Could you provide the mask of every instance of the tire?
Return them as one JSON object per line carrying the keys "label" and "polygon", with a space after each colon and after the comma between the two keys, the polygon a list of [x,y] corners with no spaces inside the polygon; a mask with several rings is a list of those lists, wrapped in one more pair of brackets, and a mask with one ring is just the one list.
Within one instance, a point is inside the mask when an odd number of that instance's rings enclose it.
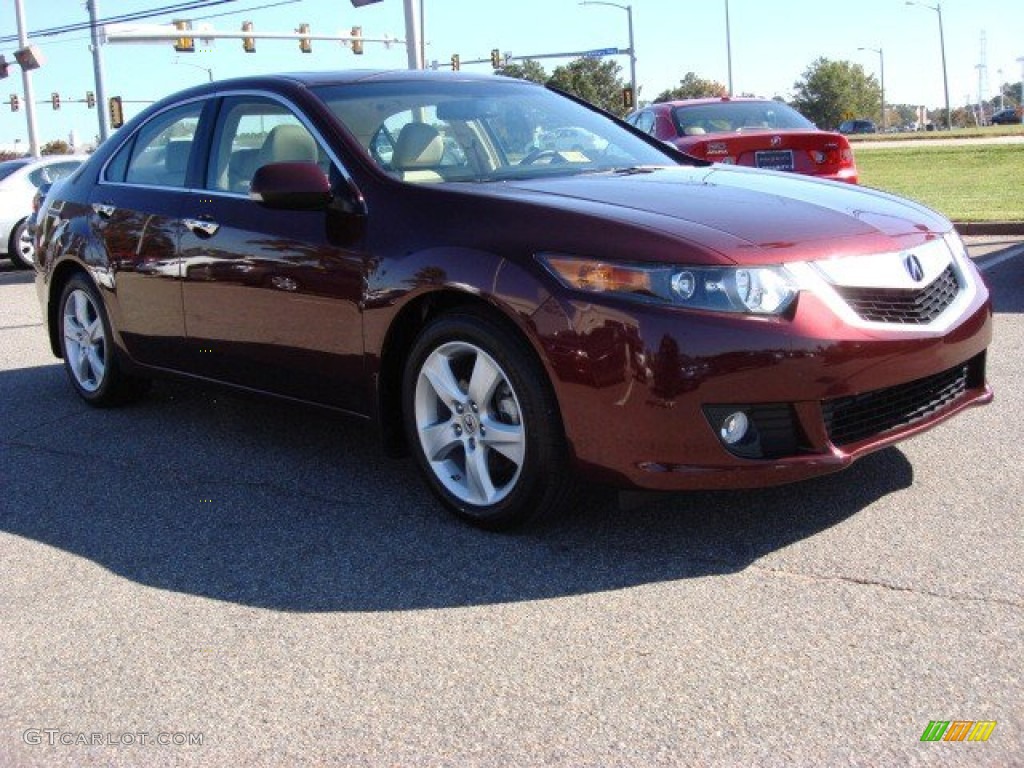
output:
{"label": "tire", "polygon": [[117,359],[108,318],[97,290],[84,276],[76,275],[69,280],[61,295],[58,317],[60,324],[60,345],[66,373],[72,386],[83,400],[94,406],[118,405],[141,397],[149,388],[149,380],[129,376],[123,373]]}
{"label": "tire", "polygon": [[576,485],[568,469],[567,451],[558,408],[545,373],[523,340],[480,313],[460,311],[438,317],[421,332],[409,355],[403,379],[403,419],[407,440],[426,482],[437,497],[461,519],[488,530],[508,530],[556,513],[567,501]]}
{"label": "tire", "polygon": [[35,261],[35,248],[34,243],[28,235],[26,218],[17,224],[11,233],[8,246],[8,255],[13,265],[22,269],[29,269],[34,267]]}

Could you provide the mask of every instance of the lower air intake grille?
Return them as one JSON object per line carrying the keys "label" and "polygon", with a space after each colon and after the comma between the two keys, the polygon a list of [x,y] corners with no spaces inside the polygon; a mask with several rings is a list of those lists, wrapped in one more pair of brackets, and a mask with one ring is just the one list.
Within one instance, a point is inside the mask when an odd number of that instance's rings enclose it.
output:
{"label": "lower air intake grille", "polygon": [[968,373],[969,365],[965,363],[947,371],[916,381],[858,395],[830,400],[822,402],[823,415],[830,440],[837,446],[851,444],[924,419],[942,408],[964,393],[968,386]]}
{"label": "lower air intake grille", "polygon": [[959,291],[959,283],[951,264],[932,283],[920,289],[895,289],[852,287],[836,287],[837,291],[856,313],[865,320],[872,322],[907,324],[926,324],[938,317],[955,299]]}

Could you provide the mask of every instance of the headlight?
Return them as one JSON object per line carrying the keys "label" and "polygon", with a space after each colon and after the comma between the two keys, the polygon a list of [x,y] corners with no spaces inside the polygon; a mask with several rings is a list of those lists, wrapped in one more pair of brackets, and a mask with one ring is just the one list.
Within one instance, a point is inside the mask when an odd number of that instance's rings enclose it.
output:
{"label": "headlight", "polygon": [[695,309],[764,315],[778,315],[785,311],[797,294],[797,283],[784,267],[773,266],[732,268],[714,267],[651,266],[547,254],[539,257],[541,261],[562,284],[569,288],[585,292],[619,295],[646,302],[667,304]]}

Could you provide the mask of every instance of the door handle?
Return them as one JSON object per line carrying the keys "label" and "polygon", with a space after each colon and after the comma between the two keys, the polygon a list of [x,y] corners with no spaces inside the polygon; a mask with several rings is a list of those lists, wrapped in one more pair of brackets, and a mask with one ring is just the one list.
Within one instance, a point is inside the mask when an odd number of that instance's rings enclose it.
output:
{"label": "door handle", "polygon": [[110,204],[97,202],[92,204],[92,207],[95,213],[104,219],[108,219],[113,215],[116,210],[115,206]]}
{"label": "door handle", "polygon": [[189,218],[183,220],[183,224],[196,235],[202,237],[212,237],[219,229],[219,224],[213,221]]}

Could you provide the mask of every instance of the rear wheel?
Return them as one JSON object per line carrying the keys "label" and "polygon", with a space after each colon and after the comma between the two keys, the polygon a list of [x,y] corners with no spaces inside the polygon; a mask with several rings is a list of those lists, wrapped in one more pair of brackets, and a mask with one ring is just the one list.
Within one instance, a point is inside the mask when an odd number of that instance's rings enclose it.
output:
{"label": "rear wheel", "polygon": [[459,312],[442,316],[427,326],[414,345],[407,364],[403,384],[404,421],[409,445],[429,486],[446,505],[463,519],[490,530],[508,529],[553,512],[563,505],[572,487],[557,406],[543,370],[522,340],[480,313]]}
{"label": "rear wheel", "polygon": [[35,248],[33,240],[28,231],[27,219],[18,223],[11,233],[8,248],[9,257],[15,266],[25,269],[33,268],[35,261]]}
{"label": "rear wheel", "polygon": [[141,396],[149,388],[149,381],[128,376],[121,371],[113,349],[110,326],[101,300],[94,286],[82,276],[76,275],[70,279],[63,291],[60,302],[61,348],[65,369],[72,385],[80,396],[90,404],[101,406],[118,404]]}

